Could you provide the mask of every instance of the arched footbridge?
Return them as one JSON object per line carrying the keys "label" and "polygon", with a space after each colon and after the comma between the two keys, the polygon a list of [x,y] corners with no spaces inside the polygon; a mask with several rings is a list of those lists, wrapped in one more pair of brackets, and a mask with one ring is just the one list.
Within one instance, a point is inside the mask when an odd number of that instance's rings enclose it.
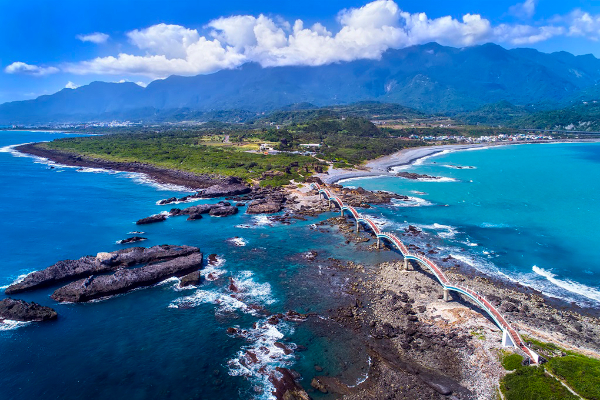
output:
{"label": "arched footbridge", "polygon": [[503,332],[503,337],[502,342],[504,347],[513,346],[519,348],[529,357],[532,363],[539,363],[539,355],[527,347],[518,333],[506,320],[492,304],[481,295],[470,288],[450,281],[439,267],[431,260],[421,255],[412,253],[408,250],[407,246],[392,232],[384,232],[369,218],[357,212],[355,208],[344,204],[342,200],[328,189],[316,183],[311,183],[311,187],[318,191],[319,195],[328,200],[330,207],[335,204],[340,210],[342,217],[346,211],[356,222],[357,232],[361,224],[371,230],[377,239],[377,246],[380,247],[381,240],[385,240],[398,250],[403,256],[406,269],[408,266],[408,260],[413,260],[424,266],[433,274],[443,287],[444,291],[444,298],[447,302],[449,298],[449,291],[457,292],[468,297],[486,312]]}

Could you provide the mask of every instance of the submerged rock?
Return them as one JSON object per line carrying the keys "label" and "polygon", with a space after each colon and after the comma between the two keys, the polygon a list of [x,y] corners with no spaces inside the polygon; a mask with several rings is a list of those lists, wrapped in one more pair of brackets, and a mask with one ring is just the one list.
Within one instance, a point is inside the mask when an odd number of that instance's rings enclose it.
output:
{"label": "submerged rock", "polygon": [[167,216],[163,214],[156,214],[139,220],[135,223],[138,225],[148,224],[165,221],[167,218]]}
{"label": "submerged rock", "polygon": [[421,179],[438,180],[442,178],[440,177],[432,176],[424,174],[420,174],[407,172],[400,172],[396,174],[396,176],[401,177],[408,179],[414,180]]}
{"label": "submerged rock", "polygon": [[34,302],[29,303],[22,300],[18,300],[7,298],[0,301],[0,320],[8,320],[29,322],[32,321],[44,321],[56,319],[57,315],[56,311],[49,307],[42,306]]}
{"label": "submerged rock", "polygon": [[121,240],[116,243],[121,244],[126,244],[143,241],[147,240],[147,238],[142,237],[138,236],[134,236],[126,239]]}
{"label": "submerged rock", "polygon": [[189,246],[159,245],[148,248],[136,247],[120,250],[110,253],[99,253],[95,256],[86,256],[76,260],[63,260],[43,270],[34,272],[28,275],[20,282],[12,284],[5,291],[6,295],[55,284],[70,279],[77,279],[95,274],[110,272],[126,266],[162,261],[188,255],[199,251],[199,249]]}
{"label": "submerged rock", "polygon": [[152,263],[142,267],[127,269],[121,269],[111,275],[92,276],[71,283],[58,289],[50,297],[59,302],[84,302],[104,297],[128,292],[136,288],[153,285],[173,276],[183,276],[201,268],[203,255],[197,248],[195,253],[158,263]]}

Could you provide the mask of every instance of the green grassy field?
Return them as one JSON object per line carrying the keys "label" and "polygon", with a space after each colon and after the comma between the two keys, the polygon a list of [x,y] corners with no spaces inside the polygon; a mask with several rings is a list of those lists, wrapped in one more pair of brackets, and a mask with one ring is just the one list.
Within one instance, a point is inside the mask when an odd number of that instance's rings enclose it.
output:
{"label": "green grassy field", "polygon": [[508,353],[503,353],[501,360],[502,366],[509,371],[514,371],[503,378],[500,385],[501,389],[507,400],[532,400],[577,399],[578,397],[569,392],[559,381],[544,371],[548,371],[561,380],[582,397],[589,400],[600,400],[600,360],[563,349],[552,343],[548,343],[525,337],[526,341],[530,343],[533,349],[547,358],[548,362],[540,366],[521,366],[522,355]]}

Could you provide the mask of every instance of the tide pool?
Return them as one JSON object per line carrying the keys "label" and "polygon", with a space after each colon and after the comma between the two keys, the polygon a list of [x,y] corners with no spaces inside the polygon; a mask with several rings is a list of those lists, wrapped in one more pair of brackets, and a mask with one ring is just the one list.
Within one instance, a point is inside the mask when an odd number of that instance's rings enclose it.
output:
{"label": "tide pool", "polygon": [[445,178],[437,181],[418,181],[395,177],[382,177],[341,181],[344,186],[358,186],[372,190],[385,190],[412,196],[411,201],[397,201],[395,207],[381,207],[374,212],[383,222],[386,230],[402,229],[411,224],[423,229],[426,234],[425,240],[435,244],[439,250],[438,258],[449,255],[487,273],[536,288],[547,294],[594,308],[600,306],[600,261],[597,256],[600,240],[600,143],[557,143],[548,144],[514,145],[445,153],[419,160],[413,165],[399,169]]}

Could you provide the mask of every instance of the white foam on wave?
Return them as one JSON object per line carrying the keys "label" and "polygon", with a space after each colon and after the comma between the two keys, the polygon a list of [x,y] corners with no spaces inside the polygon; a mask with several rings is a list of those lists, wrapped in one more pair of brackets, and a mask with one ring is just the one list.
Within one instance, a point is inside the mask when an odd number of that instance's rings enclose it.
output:
{"label": "white foam on wave", "polygon": [[284,337],[293,333],[293,329],[289,323],[281,321],[276,325],[269,324],[266,318],[256,322],[252,329],[246,330],[236,327],[238,334],[251,344],[244,346],[227,362],[229,376],[242,376],[249,380],[255,388],[261,388],[254,393],[253,399],[274,399],[273,393],[275,389],[269,377],[277,374],[276,367],[287,367],[292,365],[295,359],[293,351],[297,346],[293,343],[281,342]]}
{"label": "white foam on wave", "polygon": [[404,200],[405,199],[392,199],[392,205],[398,207],[415,207],[430,206],[434,204],[424,199],[417,197],[408,196],[408,199]]}
{"label": "white foam on wave", "polygon": [[387,175],[371,175],[369,176],[362,176],[347,178],[341,179],[335,182],[336,184],[340,184],[355,181],[366,180],[375,179],[383,177],[387,177]]}
{"label": "white foam on wave", "polygon": [[33,271],[26,273],[18,276],[9,284],[2,286],[0,286],[0,290],[4,290],[10,286],[11,285],[16,284],[21,282],[29,275],[36,271]]}
{"label": "white foam on wave", "polygon": [[433,178],[418,178],[417,181],[426,182],[458,182],[458,180],[454,178],[446,177],[437,177]]}
{"label": "white foam on wave", "polygon": [[455,237],[459,232],[457,228],[452,226],[435,223],[431,225],[418,225],[416,226],[422,229],[435,230],[438,236],[445,239],[449,239]]}
{"label": "white foam on wave", "polygon": [[531,273],[512,273],[509,275],[503,272],[492,262],[471,255],[459,254],[453,251],[449,253],[453,258],[478,270],[493,276],[498,276],[508,281],[530,287],[541,292],[545,295],[584,306],[597,305],[600,301],[600,290],[568,279],[558,279],[555,273],[533,265]]}
{"label": "white foam on wave", "polygon": [[[248,314],[257,315],[256,307],[251,307],[254,305],[268,305],[276,302],[273,298],[270,284],[256,282],[254,275],[251,271],[242,271],[232,278],[237,291],[233,292],[224,289],[216,290],[199,289],[192,295],[179,298],[169,304],[168,308],[189,308],[196,307],[202,304],[213,304],[217,305],[217,313],[223,313],[232,312],[238,310]],[[216,271],[218,267],[213,266],[214,270],[209,273],[208,268],[203,272],[208,274]]]}
{"label": "white foam on wave", "polygon": [[131,179],[136,183],[145,185],[150,186],[161,191],[189,192],[195,191],[191,188],[179,185],[162,183],[157,182],[144,173],[132,172],[128,172],[123,174],[124,176]]}
{"label": "white foam on wave", "polygon": [[241,247],[246,246],[248,242],[249,241],[245,239],[240,237],[236,237],[228,239],[227,240],[228,242],[236,246]]}
{"label": "white foam on wave", "polygon": [[441,166],[444,166],[442,167],[458,170],[468,170],[477,169],[476,167],[472,166],[466,166],[456,165],[446,164]]}
{"label": "white foam on wave", "polygon": [[563,289],[568,291],[595,301],[600,302],[600,290],[585,285],[568,279],[558,279],[556,274],[552,273],[552,272],[536,266],[534,265],[531,270],[538,275],[543,277],[550,282],[555,285]]}
{"label": "white foam on wave", "polygon": [[9,320],[3,320],[0,324],[0,331],[8,331],[20,328],[28,325],[32,323],[30,322],[19,321]]}

